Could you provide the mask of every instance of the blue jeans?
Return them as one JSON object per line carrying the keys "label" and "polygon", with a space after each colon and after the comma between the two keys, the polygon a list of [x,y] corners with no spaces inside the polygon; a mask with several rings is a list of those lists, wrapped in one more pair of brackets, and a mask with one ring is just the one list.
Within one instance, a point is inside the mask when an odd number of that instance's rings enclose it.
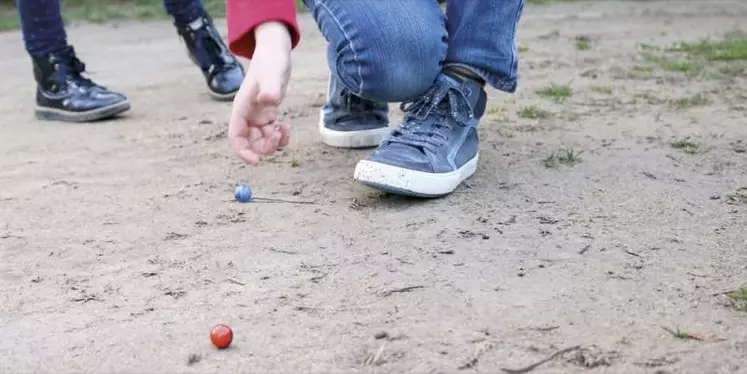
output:
{"label": "blue jeans", "polygon": [[[17,7],[21,22],[23,38],[26,50],[31,56],[41,56],[64,49],[67,45],[67,38],[60,6],[60,0],[17,0]],[[178,24],[187,24],[195,20],[204,14],[204,10],[201,0],[163,0],[164,7]]]}
{"label": "blue jeans", "polygon": [[327,53],[330,72],[351,92],[366,99],[384,102],[398,102],[410,100],[422,94],[431,86],[444,67],[457,66],[468,69],[498,90],[513,94],[517,86],[518,55],[515,43],[516,30],[524,5],[524,0],[449,0],[445,14],[435,0],[304,0],[329,44]]}

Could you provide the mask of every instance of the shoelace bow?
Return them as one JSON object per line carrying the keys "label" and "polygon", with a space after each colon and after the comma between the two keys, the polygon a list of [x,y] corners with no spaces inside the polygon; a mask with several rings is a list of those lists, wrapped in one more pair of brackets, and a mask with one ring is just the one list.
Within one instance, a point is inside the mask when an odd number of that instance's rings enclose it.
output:
{"label": "shoelace bow", "polygon": [[[465,126],[474,116],[474,111],[465,92],[440,78],[439,84],[435,85],[425,94],[414,100],[402,103],[400,107],[406,114],[404,123],[399,129],[395,131],[389,141],[434,150],[448,140],[447,133],[454,129],[454,125]],[[432,125],[424,125],[422,121],[433,121]]]}

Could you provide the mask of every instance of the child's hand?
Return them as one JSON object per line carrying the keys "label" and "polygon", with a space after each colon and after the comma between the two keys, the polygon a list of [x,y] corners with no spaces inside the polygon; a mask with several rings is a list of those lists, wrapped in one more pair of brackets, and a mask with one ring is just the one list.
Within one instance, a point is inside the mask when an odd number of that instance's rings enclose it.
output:
{"label": "child's hand", "polygon": [[291,70],[291,40],[286,26],[277,22],[269,22],[259,26],[255,31],[256,46],[250,67],[240,89],[234,99],[228,132],[233,152],[244,161],[253,165],[259,165],[260,156],[272,154],[288,144],[291,126],[275,124],[278,113],[278,108],[284,97]]}

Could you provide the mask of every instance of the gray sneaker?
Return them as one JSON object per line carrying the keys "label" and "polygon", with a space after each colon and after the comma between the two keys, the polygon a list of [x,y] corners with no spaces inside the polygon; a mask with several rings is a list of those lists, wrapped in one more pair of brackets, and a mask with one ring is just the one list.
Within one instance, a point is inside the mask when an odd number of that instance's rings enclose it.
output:
{"label": "gray sneaker", "polygon": [[327,101],[320,114],[319,131],[323,142],[330,146],[344,148],[361,148],[378,146],[388,135],[390,131],[388,127],[388,104],[375,102],[358,97],[349,91],[333,77],[330,76],[327,95]]}
{"label": "gray sneaker", "polygon": [[401,105],[406,114],[402,125],[391,133],[371,155],[357,164],[353,178],[364,184],[390,193],[420,197],[437,197],[446,195],[454,191],[462,182],[474,174],[477,167],[478,155],[478,121],[484,113],[486,105],[486,93],[479,83],[468,80],[461,81],[445,74],[441,74],[432,88],[419,99]]}

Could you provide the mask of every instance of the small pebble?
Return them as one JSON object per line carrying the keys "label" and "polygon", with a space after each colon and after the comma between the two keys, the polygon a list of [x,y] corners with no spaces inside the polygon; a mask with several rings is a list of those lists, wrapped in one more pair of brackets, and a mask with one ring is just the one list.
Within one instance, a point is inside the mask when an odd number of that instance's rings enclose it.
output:
{"label": "small pebble", "polygon": [[187,365],[192,365],[197,363],[201,361],[202,358],[201,355],[193,353],[192,353],[188,356]]}
{"label": "small pebble", "polygon": [[239,203],[244,203],[248,202],[252,200],[252,191],[250,187],[246,184],[239,184],[236,188],[234,194],[236,201],[241,202]]}
{"label": "small pebble", "polygon": [[388,332],[384,331],[379,331],[381,332],[377,332],[374,336],[374,338],[378,340],[380,339],[384,339],[389,337],[389,336]]}

